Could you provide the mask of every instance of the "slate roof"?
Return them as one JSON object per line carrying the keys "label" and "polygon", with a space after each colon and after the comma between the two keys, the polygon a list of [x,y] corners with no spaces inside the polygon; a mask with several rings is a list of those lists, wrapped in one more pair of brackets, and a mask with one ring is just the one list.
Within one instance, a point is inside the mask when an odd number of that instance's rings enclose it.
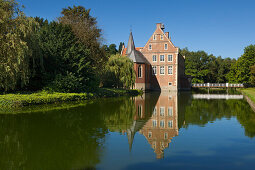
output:
{"label": "slate roof", "polygon": [[145,58],[141,52],[137,50],[136,49],[134,43],[132,32],[130,32],[129,40],[128,43],[126,51],[127,58],[128,57],[135,63],[147,63],[146,59]]}

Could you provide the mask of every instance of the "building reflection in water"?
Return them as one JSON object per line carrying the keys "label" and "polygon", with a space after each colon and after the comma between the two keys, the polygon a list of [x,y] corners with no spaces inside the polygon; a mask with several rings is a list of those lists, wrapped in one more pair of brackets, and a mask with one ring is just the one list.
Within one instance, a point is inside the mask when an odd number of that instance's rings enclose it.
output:
{"label": "building reflection in water", "polygon": [[[160,159],[164,157],[164,150],[169,147],[169,145],[171,142],[172,138],[178,135],[178,96],[177,92],[163,92],[160,94],[145,94],[142,96],[135,98],[136,112],[132,126],[126,131],[127,137],[128,137],[129,147],[130,151],[131,151],[134,138],[135,134],[139,131],[140,134],[144,135],[144,136],[153,149],[156,155],[156,158]],[[157,95],[157,97],[154,96]]]}

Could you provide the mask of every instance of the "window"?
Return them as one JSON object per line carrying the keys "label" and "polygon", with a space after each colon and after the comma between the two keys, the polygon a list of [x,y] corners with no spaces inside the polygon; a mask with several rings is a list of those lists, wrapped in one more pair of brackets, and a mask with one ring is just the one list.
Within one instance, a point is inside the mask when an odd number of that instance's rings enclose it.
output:
{"label": "window", "polygon": [[164,61],[165,57],[164,55],[160,55],[160,61],[162,62],[166,61],[165,60]]}
{"label": "window", "polygon": [[160,107],[160,116],[164,116],[165,112],[165,107]]}
{"label": "window", "polygon": [[171,128],[173,127],[173,120],[169,121],[168,122],[168,127]]}
{"label": "window", "polygon": [[173,74],[173,66],[168,66],[168,74],[171,75]]}
{"label": "window", "polygon": [[140,64],[138,67],[138,78],[141,78],[142,76],[142,66]]}
{"label": "window", "polygon": [[152,132],[148,132],[148,138],[151,138],[152,136]]}
{"label": "window", "polygon": [[166,44],[165,43],[164,49],[167,50],[168,49],[168,45]]}
{"label": "window", "polygon": [[164,66],[160,66],[160,74],[163,75],[165,74],[165,67]]}
{"label": "window", "polygon": [[169,82],[169,86],[172,86],[172,82]]}
{"label": "window", "polygon": [[171,62],[172,62],[173,58],[173,55],[168,55],[168,61]]}
{"label": "window", "polygon": [[152,125],[153,123],[153,127],[157,127],[157,120],[153,120]]}
{"label": "window", "polygon": [[152,58],[154,63],[155,62],[157,61],[157,56],[155,55],[154,54]]}
{"label": "window", "polygon": [[157,74],[157,66],[152,66],[152,74],[155,75]]}
{"label": "window", "polygon": [[173,108],[172,107],[168,107],[168,116],[173,116]]}
{"label": "window", "polygon": [[165,127],[164,120],[161,120],[160,123],[160,127],[164,128]]}
{"label": "window", "polygon": [[153,114],[153,116],[156,116],[157,114],[157,107],[154,107]]}
{"label": "window", "polygon": [[153,45],[149,44],[149,50],[152,50],[152,46]]}
{"label": "window", "polygon": [[163,35],[161,33],[160,38],[162,41],[163,39]]}
{"label": "window", "polygon": [[141,118],[142,118],[142,105],[138,105],[138,117]]}
{"label": "window", "polygon": [[156,35],[153,35],[153,40],[156,40]]}
{"label": "window", "polygon": [[168,133],[164,133],[164,139],[167,139],[168,137]]}

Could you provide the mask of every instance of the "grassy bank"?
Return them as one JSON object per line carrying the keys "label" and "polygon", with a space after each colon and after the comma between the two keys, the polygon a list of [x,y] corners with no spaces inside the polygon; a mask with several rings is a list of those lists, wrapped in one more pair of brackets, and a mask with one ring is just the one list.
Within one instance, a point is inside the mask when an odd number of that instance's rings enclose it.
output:
{"label": "grassy bank", "polygon": [[141,92],[143,91],[135,90],[114,89],[107,89],[103,88],[91,93],[49,93],[44,91],[40,92],[33,93],[27,94],[10,94],[0,95],[0,107],[5,108],[15,108],[19,107],[35,105],[48,104],[64,102],[77,101],[82,101],[92,99],[110,97],[116,97],[128,95],[131,96],[135,96],[143,93]]}
{"label": "grassy bank", "polygon": [[255,88],[246,88],[239,90],[242,92],[252,100],[255,105]]}

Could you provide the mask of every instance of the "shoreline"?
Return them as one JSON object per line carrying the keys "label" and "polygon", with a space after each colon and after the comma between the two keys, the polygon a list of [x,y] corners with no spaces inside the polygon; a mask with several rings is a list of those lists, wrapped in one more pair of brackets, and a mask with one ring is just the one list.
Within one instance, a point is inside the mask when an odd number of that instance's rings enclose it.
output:
{"label": "shoreline", "polygon": [[244,95],[246,100],[254,112],[255,112],[255,88],[247,88],[243,89],[240,89],[240,92]]}
{"label": "shoreline", "polygon": [[94,92],[90,93],[51,93],[43,91],[31,93],[32,94],[8,94],[0,95],[0,108],[1,106],[0,113],[2,109],[3,110],[7,110],[17,108],[21,108],[29,106],[43,105],[54,104],[59,104],[69,102],[78,102],[87,101],[95,99],[106,98],[116,97],[127,96],[137,96],[142,94],[143,92],[139,90],[135,90],[115,89],[101,88]]}

